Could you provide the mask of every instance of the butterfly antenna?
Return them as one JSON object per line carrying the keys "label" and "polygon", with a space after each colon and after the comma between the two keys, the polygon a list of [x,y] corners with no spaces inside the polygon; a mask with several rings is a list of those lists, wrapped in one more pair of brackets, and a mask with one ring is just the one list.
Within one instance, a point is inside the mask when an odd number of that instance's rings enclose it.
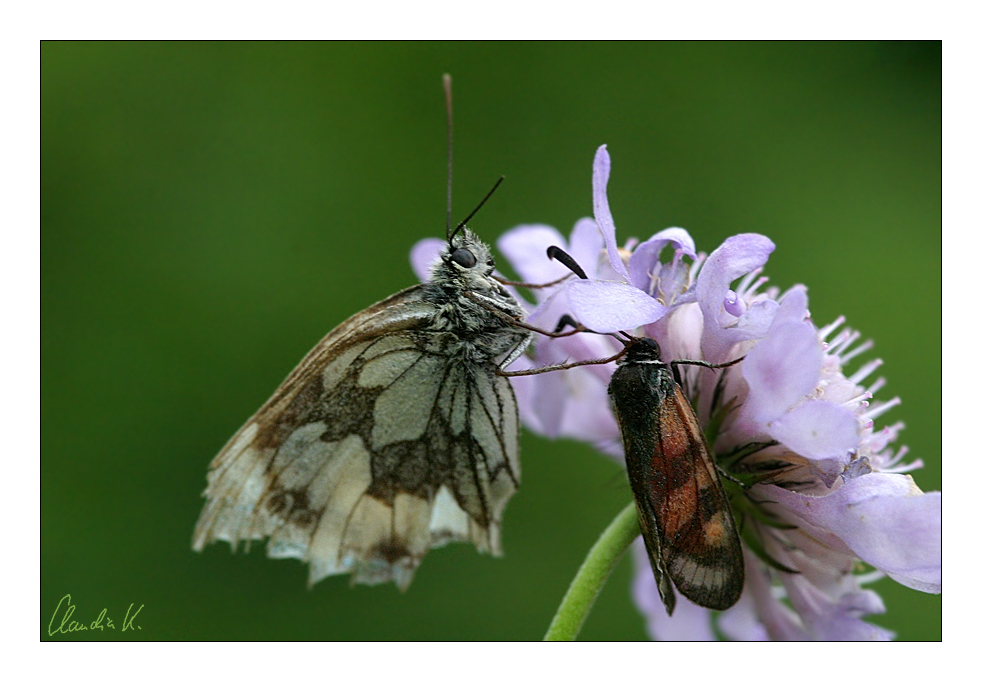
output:
{"label": "butterfly antenna", "polygon": [[479,211],[500,185],[506,177],[502,175],[487,194],[476,207],[465,219],[460,222],[448,238],[448,243],[456,235],[458,231],[465,227],[472,217]]}
{"label": "butterfly antenna", "polygon": [[452,208],[452,191],[453,127],[452,104],[452,86],[450,74],[443,74],[443,83],[445,94],[448,138],[447,149],[447,210],[446,229],[447,241],[450,242],[452,238],[451,230],[452,222],[451,212]]}

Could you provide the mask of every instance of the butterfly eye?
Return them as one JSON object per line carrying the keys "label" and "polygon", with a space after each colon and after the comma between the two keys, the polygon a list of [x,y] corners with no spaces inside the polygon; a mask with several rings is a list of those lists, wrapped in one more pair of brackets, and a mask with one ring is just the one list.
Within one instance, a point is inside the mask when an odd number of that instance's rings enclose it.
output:
{"label": "butterfly eye", "polygon": [[456,248],[451,256],[451,259],[460,266],[468,269],[474,267],[476,264],[476,258],[470,251],[464,248]]}

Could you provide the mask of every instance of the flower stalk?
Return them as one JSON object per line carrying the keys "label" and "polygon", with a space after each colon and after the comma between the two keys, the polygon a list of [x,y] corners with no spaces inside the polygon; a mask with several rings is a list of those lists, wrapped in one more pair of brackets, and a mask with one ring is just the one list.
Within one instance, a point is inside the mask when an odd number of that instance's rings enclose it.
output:
{"label": "flower stalk", "polygon": [[621,557],[640,534],[636,507],[633,501],[615,517],[592,547],[569,587],[544,637],[544,641],[572,641],[576,639],[598,595]]}

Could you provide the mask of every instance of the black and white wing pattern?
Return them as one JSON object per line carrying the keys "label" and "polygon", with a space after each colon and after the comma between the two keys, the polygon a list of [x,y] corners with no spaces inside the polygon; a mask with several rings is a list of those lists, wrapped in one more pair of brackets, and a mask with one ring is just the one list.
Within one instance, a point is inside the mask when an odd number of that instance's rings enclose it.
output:
{"label": "black and white wing pattern", "polygon": [[355,315],[326,336],[291,373],[269,401],[239,430],[211,464],[204,508],[194,533],[193,546],[198,551],[214,541],[247,542],[268,538],[267,553],[272,558],[297,558],[310,563],[309,584],[334,574],[353,573],[353,581],[372,584],[391,580],[405,590],[427,549],[453,541],[471,541],[480,551],[501,555],[500,526],[505,505],[519,486],[518,413],[509,380],[496,374],[502,355],[514,358],[514,349],[524,347],[526,335],[478,306],[459,320],[461,301],[447,299],[456,290],[430,283],[407,289]]}

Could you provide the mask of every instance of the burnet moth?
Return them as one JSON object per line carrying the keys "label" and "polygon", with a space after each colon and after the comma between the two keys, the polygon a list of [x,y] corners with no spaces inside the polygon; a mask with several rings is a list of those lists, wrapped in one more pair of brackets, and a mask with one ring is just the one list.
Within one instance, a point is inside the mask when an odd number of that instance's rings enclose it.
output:
{"label": "burnet moth", "polygon": [[671,584],[698,606],[719,610],[730,608],[740,597],[744,580],[744,565],[739,534],[713,458],[692,407],[682,389],[677,366],[687,364],[721,369],[740,360],[719,365],[689,360],[663,362],[657,341],[644,337],[631,342],[610,381],[608,391],[623,441],[627,472],[637,508],[641,530],[661,598],[670,616],[677,602]]}
{"label": "burnet moth", "polygon": [[[663,361],[658,343],[652,338],[637,338],[623,332],[611,335],[626,346],[614,356],[513,372],[500,372],[508,376],[528,375],[617,360],[618,364],[607,389],[623,442],[627,472],[637,508],[640,527],[661,599],[669,615],[673,613],[676,601],[672,583],[693,603],[710,609],[724,610],[733,606],[740,597],[744,581],[744,563],[739,533],[714,459],[694,411],[681,386],[679,365],[693,365],[715,369],[736,365],[742,358],[718,365],[698,360]],[[583,280],[588,278],[580,266],[563,250],[552,245],[547,251],[548,258],[558,260]],[[590,331],[565,314],[558,323],[556,333],[567,325],[585,333]]]}

